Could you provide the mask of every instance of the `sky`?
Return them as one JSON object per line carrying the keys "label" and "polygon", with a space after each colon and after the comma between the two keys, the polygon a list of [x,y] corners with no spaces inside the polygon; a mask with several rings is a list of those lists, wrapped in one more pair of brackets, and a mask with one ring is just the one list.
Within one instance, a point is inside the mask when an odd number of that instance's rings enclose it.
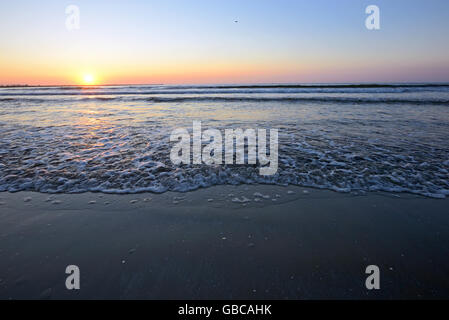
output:
{"label": "sky", "polygon": [[[449,82],[449,0],[316,0],[312,1],[290,0],[188,0],[141,1],[135,0],[75,0],[69,1],[53,0],[16,0],[0,2],[0,84],[65,84],[123,84],[280,83],[423,82]],[[368,30],[365,26],[367,5],[377,5],[380,10],[380,30]],[[66,26],[66,7],[75,4],[80,10],[79,29],[69,30]]]}

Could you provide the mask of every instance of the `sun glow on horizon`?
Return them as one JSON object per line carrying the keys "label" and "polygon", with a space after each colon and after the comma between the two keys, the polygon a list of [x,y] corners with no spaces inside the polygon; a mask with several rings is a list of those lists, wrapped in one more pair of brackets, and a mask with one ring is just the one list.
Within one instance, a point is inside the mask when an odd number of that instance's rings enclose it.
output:
{"label": "sun glow on horizon", "polygon": [[95,78],[92,74],[88,73],[89,74],[84,74],[83,77],[83,84],[86,85],[94,85],[95,83]]}

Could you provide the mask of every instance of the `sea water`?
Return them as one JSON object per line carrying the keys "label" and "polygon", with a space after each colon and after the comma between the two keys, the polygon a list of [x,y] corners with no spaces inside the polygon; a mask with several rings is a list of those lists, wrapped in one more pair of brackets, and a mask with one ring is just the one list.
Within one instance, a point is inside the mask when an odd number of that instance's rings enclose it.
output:
{"label": "sea water", "polygon": [[[33,191],[55,193],[69,193],[95,191],[118,193],[185,191],[221,184],[260,184],[297,185],[329,189],[341,192],[368,191],[408,192],[431,197],[443,198],[449,194],[449,84],[391,84],[385,85],[347,84],[286,85],[271,84],[267,85],[226,85],[170,86],[158,85],[30,87],[0,87],[0,191]],[[203,128],[227,129],[244,128],[277,129],[279,136],[279,168],[274,176],[261,176],[257,166],[250,164],[217,165],[191,164],[174,165],[170,160],[170,133],[177,128],[192,128],[193,121],[201,121]]]}

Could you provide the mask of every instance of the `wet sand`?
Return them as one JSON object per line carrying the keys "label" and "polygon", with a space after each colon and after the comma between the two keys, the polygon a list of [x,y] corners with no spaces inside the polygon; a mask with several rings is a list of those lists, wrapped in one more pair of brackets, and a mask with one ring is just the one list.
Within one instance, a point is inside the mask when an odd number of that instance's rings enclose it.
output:
{"label": "wet sand", "polygon": [[[443,298],[449,298],[449,199],[432,199],[406,194],[371,193],[359,195],[296,187],[258,186],[219,186],[187,193],[109,195],[100,193],[62,194],[53,195],[28,192],[0,193],[0,299],[10,299],[262,299]],[[365,267],[372,264],[380,267],[380,290],[369,291],[365,287]],[[65,286],[67,265],[78,265],[81,273],[81,289],[69,291]]]}

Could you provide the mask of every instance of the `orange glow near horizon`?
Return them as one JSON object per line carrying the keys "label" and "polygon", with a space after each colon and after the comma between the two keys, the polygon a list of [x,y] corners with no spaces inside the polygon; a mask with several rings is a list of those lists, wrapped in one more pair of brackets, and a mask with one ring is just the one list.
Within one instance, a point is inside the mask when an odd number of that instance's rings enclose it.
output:
{"label": "orange glow near horizon", "polygon": [[141,84],[169,84],[246,83],[339,82],[363,82],[366,74],[370,74],[370,81],[383,81],[386,74],[391,81],[400,81],[407,80],[407,74],[426,75],[426,72],[436,74],[443,72],[437,70],[436,66],[428,65],[417,65],[412,68],[408,68],[406,73],[397,66],[375,62],[368,65],[360,61],[348,61],[344,59],[322,62],[317,59],[307,57],[302,60],[293,62],[289,61],[264,60],[244,61],[185,61],[174,63],[167,61],[121,61],[117,64],[112,61],[92,61],[85,67],[76,61],[69,68],[64,60],[48,62],[39,64],[14,58],[10,59],[9,65],[0,63],[0,85],[12,85],[16,84],[33,85],[76,85]]}

